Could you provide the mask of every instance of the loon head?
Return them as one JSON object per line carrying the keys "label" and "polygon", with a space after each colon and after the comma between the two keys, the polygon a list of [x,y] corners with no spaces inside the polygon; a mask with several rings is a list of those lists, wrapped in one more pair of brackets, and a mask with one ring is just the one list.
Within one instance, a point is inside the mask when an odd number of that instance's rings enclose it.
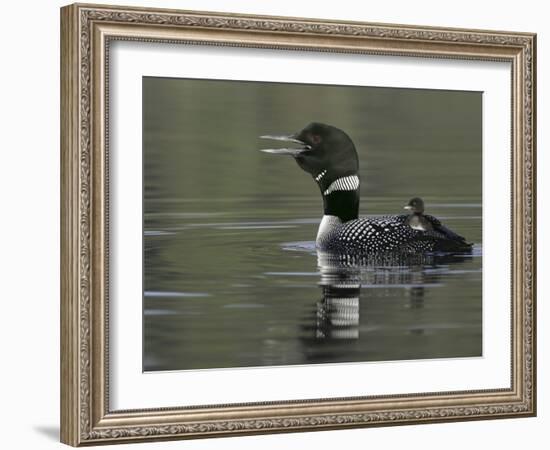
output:
{"label": "loon head", "polygon": [[300,167],[314,178],[323,192],[337,179],[358,174],[359,167],[358,156],[353,142],[345,132],[333,126],[314,122],[308,125],[303,129],[291,135],[264,135],[259,138],[282,141],[295,144],[295,148],[262,149],[268,153],[293,156]]}
{"label": "loon head", "polygon": [[417,214],[423,214],[424,212],[424,203],[422,199],[418,197],[414,197],[409,201],[407,205],[404,206],[404,210],[405,209]]}
{"label": "loon head", "polygon": [[359,179],[358,175],[359,165],[357,152],[351,139],[345,132],[333,126],[320,123],[314,121],[301,130],[291,135],[264,135],[259,138],[281,141],[294,144],[290,147],[261,150],[267,153],[292,156],[303,170],[311,175],[318,185],[323,196],[325,214],[338,216],[343,222],[357,217],[359,202]]}

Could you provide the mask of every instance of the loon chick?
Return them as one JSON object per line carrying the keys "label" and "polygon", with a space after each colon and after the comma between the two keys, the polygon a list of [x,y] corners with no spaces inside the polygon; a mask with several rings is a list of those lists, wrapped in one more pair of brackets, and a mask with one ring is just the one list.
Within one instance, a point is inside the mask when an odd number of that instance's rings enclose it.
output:
{"label": "loon chick", "polygon": [[438,219],[433,216],[424,214],[425,207],[423,199],[414,196],[404,207],[404,209],[411,211],[406,220],[407,224],[412,228],[416,230],[426,231],[430,231],[434,230],[451,240],[452,240],[466,244],[465,238],[457,234],[443,225]]}
{"label": "loon chick", "polygon": [[418,197],[414,197],[403,208],[412,212],[407,218],[406,223],[412,228],[416,230],[427,231],[433,230],[433,226],[427,215],[426,217],[424,214],[424,203],[422,199]]}
{"label": "loon chick", "polygon": [[294,144],[286,148],[262,149],[268,153],[292,156],[303,170],[310,174],[317,184],[323,197],[324,215],[320,224],[315,244],[319,250],[331,252],[373,254],[387,252],[400,252],[411,254],[434,251],[453,252],[469,251],[472,246],[464,241],[453,239],[435,229],[428,231],[416,230],[407,224],[407,215],[388,216],[368,218],[358,218],[359,204],[359,162],[357,152],[351,139],[344,131],[332,126],[314,122],[295,134],[282,136],[278,135],[264,135],[259,138],[281,141]]}

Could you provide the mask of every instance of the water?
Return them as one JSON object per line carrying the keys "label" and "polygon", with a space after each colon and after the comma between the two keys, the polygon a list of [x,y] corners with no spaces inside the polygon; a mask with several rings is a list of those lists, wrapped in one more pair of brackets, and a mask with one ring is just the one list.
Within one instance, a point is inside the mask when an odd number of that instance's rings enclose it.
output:
{"label": "water", "polygon": [[[147,371],[464,357],[482,356],[482,320],[481,97],[479,93],[398,89],[330,87],[144,78],[144,342],[143,367]],[[314,119],[342,127],[354,138],[361,162],[361,215],[402,213],[402,207],[412,196],[423,196],[428,211],[475,245],[472,255],[436,256],[410,260],[336,261],[317,254],[313,242],[322,213],[322,202],[315,183],[289,158],[263,154],[259,135],[295,131]]]}

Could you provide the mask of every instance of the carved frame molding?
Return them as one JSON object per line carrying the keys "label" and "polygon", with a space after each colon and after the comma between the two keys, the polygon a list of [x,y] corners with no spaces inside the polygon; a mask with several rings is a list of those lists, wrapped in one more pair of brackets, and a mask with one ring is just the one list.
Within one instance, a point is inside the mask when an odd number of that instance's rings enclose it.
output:
{"label": "carved frame molding", "polygon": [[[535,70],[536,38],[534,34],[333,21],[74,4],[61,9],[61,158],[62,208],[61,289],[62,293],[61,366],[61,440],[72,446],[135,441],[314,430],[336,428],[530,416],[536,412],[535,267],[536,198],[535,187]],[[512,156],[513,160],[512,187],[513,206],[512,231],[512,385],[509,389],[314,400],[131,411],[110,411],[108,393],[108,115],[107,103],[109,43],[113,40],[131,40],[316,51],[509,61],[512,67]]]}

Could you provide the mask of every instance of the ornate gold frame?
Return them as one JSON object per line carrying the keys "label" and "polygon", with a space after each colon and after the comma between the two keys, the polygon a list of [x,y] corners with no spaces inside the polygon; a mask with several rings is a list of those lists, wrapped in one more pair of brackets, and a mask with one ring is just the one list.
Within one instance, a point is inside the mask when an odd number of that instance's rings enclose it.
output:
{"label": "ornate gold frame", "polygon": [[[533,416],[536,410],[535,321],[535,178],[535,62],[536,38],[535,34],[408,26],[320,20],[74,4],[61,9],[61,416],[61,441],[73,446],[134,441],[318,430],[326,429],[527,416]],[[122,39],[317,51],[507,61],[512,65],[512,229],[512,383],[509,389],[299,401],[153,410],[110,411],[108,395],[108,326],[107,213],[108,111],[106,107],[106,83],[109,41]]]}

